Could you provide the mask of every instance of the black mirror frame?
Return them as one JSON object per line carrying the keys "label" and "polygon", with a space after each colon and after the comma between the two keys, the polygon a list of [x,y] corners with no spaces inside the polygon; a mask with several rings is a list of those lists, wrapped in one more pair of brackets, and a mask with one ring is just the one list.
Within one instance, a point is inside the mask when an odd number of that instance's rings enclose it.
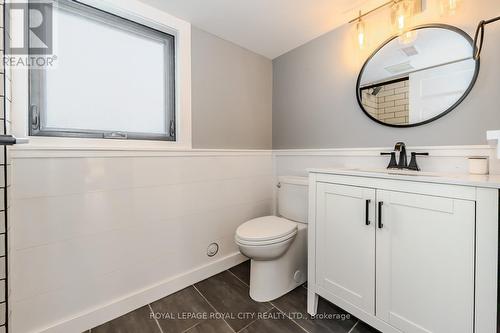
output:
{"label": "black mirror frame", "polygon": [[[475,60],[476,63],[474,75],[469,86],[459,100],[458,100],[446,110],[434,117],[418,123],[400,125],[384,123],[370,115],[363,107],[360,86],[362,76],[366,67],[372,58],[384,47],[399,36],[396,35],[391,37],[380,45],[370,56],[365,62],[359,73],[356,86],[356,91],[357,101],[361,109],[365,114],[368,117],[372,120],[382,125],[395,128],[404,128],[420,126],[436,120],[444,116],[456,108],[467,97],[477,81],[480,69],[480,59]],[[471,59],[475,50],[474,42],[470,36],[464,31],[457,27],[444,24],[427,24],[425,25],[416,26],[410,30],[413,31],[428,28],[439,28],[453,31],[463,36],[470,44],[472,48]]]}

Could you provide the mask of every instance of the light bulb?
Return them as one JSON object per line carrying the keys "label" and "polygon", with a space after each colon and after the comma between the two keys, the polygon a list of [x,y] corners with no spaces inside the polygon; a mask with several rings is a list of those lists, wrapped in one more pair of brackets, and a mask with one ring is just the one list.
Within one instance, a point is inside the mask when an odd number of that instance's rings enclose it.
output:
{"label": "light bulb", "polygon": [[357,32],[358,42],[360,49],[363,49],[365,45],[366,40],[365,31],[365,26],[362,20],[360,18],[360,20],[357,24]]}
{"label": "light bulb", "polygon": [[450,0],[448,1],[449,7],[449,9],[454,12],[458,7],[458,1],[456,0]]}
{"label": "light bulb", "polygon": [[442,0],[440,1],[441,13],[443,15],[448,15],[452,16],[455,15],[461,3],[461,0]]}
{"label": "light bulb", "polygon": [[404,31],[405,27],[405,18],[402,14],[397,17],[397,29],[400,31]]}
{"label": "light bulb", "polygon": [[392,6],[392,20],[395,32],[395,34],[400,35],[406,32],[409,28],[411,24],[411,20],[413,15],[413,10],[415,5],[413,0],[396,0]]}

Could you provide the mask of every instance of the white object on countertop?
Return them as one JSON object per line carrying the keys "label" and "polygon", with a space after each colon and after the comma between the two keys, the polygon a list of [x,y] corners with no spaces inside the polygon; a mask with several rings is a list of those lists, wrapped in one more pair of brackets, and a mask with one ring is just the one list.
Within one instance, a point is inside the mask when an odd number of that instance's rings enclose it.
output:
{"label": "white object on countertop", "polygon": [[488,157],[470,157],[468,158],[469,168],[469,172],[470,174],[481,175],[487,175],[489,172],[489,162]]}

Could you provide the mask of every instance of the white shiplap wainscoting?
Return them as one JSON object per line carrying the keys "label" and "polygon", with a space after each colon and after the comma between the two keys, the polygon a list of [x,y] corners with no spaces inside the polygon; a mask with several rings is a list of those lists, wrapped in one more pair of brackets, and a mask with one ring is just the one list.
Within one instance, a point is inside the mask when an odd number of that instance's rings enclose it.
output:
{"label": "white shiplap wainscoting", "polygon": [[[233,240],[235,229],[245,220],[273,213],[276,175],[306,175],[306,168],[384,168],[388,162],[387,156],[379,156],[392,148],[294,150],[209,150],[115,149],[48,147],[24,145],[12,150],[13,165],[10,230],[11,329],[15,332],[78,332],[98,325],[217,273],[244,260]],[[420,157],[419,162],[424,171],[455,173],[467,173],[467,156],[494,156],[496,150],[487,146],[458,146],[454,147],[408,147],[409,151],[430,152],[430,157]],[[221,247],[216,257],[209,258],[206,253],[207,245],[216,241]],[[500,170],[496,159],[490,158],[492,173]]]}
{"label": "white shiplap wainscoting", "polygon": [[[31,148],[27,145],[13,150],[13,185],[10,238],[11,244],[12,317],[11,322],[13,332],[81,332],[174,292],[228,268],[244,260],[233,240],[236,227],[250,218],[271,214],[273,201],[272,151],[257,151],[195,150],[183,151],[77,150]],[[207,246],[213,242],[220,244],[219,253],[211,258],[207,256]]]}
{"label": "white shiplap wainscoting", "polygon": [[[289,175],[307,175],[307,168],[342,168],[365,169],[384,169],[388,164],[389,160],[389,156],[380,156],[380,152],[389,152],[393,150],[393,147],[384,147],[380,148],[348,148],[326,149],[307,149],[273,150],[276,176]],[[485,156],[489,157],[490,165],[490,173],[495,174],[500,174],[500,164],[496,157],[496,152],[495,147],[491,147],[487,145],[477,145],[473,146],[433,146],[407,147],[408,157],[409,162],[410,152],[429,152],[429,157],[417,156],[417,160],[419,165],[423,171],[432,172],[438,172],[456,174],[464,174],[468,173],[468,162],[467,158],[471,156]]]}

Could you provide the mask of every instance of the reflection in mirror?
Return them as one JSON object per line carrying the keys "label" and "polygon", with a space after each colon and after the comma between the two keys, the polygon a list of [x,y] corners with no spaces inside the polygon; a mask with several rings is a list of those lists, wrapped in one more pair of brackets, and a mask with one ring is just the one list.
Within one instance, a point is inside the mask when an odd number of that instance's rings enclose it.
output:
{"label": "reflection in mirror", "polygon": [[365,63],[358,80],[358,100],[361,106],[368,115],[379,122],[393,126],[415,126],[438,118],[451,110],[463,100],[472,87],[477,76],[478,64],[472,57],[472,43],[469,36],[460,30],[443,26],[427,26],[417,28],[413,40],[409,43],[404,43],[398,38],[394,38],[384,45]]}

